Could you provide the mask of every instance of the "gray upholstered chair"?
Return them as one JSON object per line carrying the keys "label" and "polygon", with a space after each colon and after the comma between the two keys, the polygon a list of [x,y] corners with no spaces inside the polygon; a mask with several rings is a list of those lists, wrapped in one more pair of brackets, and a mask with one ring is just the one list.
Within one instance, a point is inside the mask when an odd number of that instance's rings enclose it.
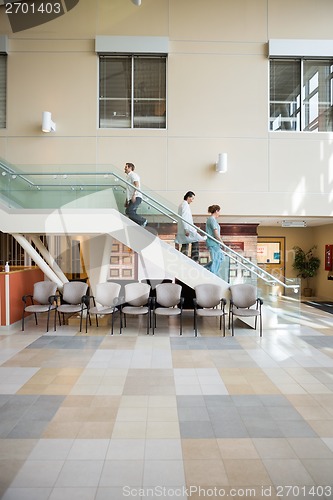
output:
{"label": "gray upholstered chair", "polygon": [[[120,283],[110,282],[106,282],[104,283],[100,283],[96,285],[96,291],[95,296],[91,296],[90,298],[93,302],[93,307],[89,309],[90,315],[95,313],[96,319],[96,324],[98,328],[98,315],[111,315],[111,333],[113,336],[114,324],[114,314],[120,309],[119,298],[121,287]],[[87,314],[86,319],[87,323],[88,316]]]}
{"label": "gray upholstered chair", "polygon": [[[71,282],[66,282],[63,287],[63,290],[61,296],[61,304],[57,307],[58,312],[62,315],[64,324],[64,315],[70,315],[79,314],[80,318],[80,333],[82,330],[82,320],[84,310],[89,316],[89,300],[86,295],[88,288],[88,284],[83,282],[77,281],[73,281]],[[86,334],[87,332],[87,321],[86,323]]]}
{"label": "gray upholstered chair", "polygon": [[124,318],[124,325],[126,328],[126,315],[133,315],[138,316],[147,315],[147,334],[149,334],[150,319],[151,307],[151,303],[150,294],[151,288],[150,284],[137,282],[138,283],[130,283],[125,285],[125,290],[124,305],[121,306],[121,322],[120,333],[122,329],[122,318]]}
{"label": "gray upholstered chair", "polygon": [[254,328],[257,329],[257,319],[259,316],[260,333],[260,337],[262,337],[262,314],[261,307],[263,303],[262,299],[257,297],[257,287],[251,284],[237,284],[230,286],[230,298],[229,321],[229,330],[231,323],[232,333],[232,337],[234,334],[234,317],[246,318],[251,317],[255,317]]}
{"label": "gray upholstered chair", "polygon": [[[50,311],[54,310],[56,316],[57,298],[56,294],[57,288],[57,284],[51,281],[42,281],[34,283],[33,291],[33,295],[24,295],[22,299],[24,303],[23,307],[22,320],[22,331],[24,331],[24,321],[26,313],[33,313],[35,317],[36,326],[38,323],[37,318],[37,314],[43,313],[47,313],[47,327],[46,331],[48,332],[49,326]],[[54,329],[56,329],[56,317],[54,323]]]}
{"label": "gray upholstered chair", "polygon": [[156,316],[179,316],[180,330],[180,335],[182,335],[182,308],[184,299],[181,296],[182,289],[181,285],[173,283],[162,283],[156,286],[156,296],[153,300],[153,334],[156,327]]}
{"label": "gray upholstered chair", "polygon": [[225,310],[226,300],[222,297],[223,293],[222,289],[219,285],[213,284],[200,284],[194,287],[195,293],[195,298],[193,299],[194,307],[194,324],[195,336],[197,336],[197,327],[198,317],[220,317],[220,330],[222,330],[222,324],[223,326],[223,336],[225,336],[225,317],[226,313]]}

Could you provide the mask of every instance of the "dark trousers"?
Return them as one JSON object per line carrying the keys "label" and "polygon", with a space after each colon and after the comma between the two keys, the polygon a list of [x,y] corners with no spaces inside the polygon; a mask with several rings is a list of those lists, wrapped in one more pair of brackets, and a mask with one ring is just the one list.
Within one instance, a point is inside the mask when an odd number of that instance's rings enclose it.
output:
{"label": "dark trousers", "polygon": [[[199,262],[199,242],[192,242],[191,245],[191,259],[195,261],[195,262]],[[187,242],[186,244],[182,244],[180,250],[182,254],[188,255],[189,245]]]}
{"label": "dark trousers", "polygon": [[142,197],[136,197],[136,198],[135,202],[129,201],[126,208],[125,212],[128,217],[135,222],[140,225],[143,225],[146,219],[137,213],[137,210],[142,201]]}

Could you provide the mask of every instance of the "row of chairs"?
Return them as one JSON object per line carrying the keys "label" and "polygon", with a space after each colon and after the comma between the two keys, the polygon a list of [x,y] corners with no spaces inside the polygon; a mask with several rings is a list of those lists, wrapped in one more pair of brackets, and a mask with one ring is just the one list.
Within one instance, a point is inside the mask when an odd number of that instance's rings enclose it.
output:
{"label": "row of chairs", "polygon": [[[257,290],[255,286],[251,284],[236,284],[229,287],[230,295],[228,328],[231,329],[232,336],[234,336],[234,323],[235,317],[247,318],[254,317],[254,329],[257,329],[257,320],[259,317],[259,327],[260,337],[262,337],[262,310],[263,300],[257,296]],[[195,287],[194,310],[194,324],[195,336],[197,336],[197,325],[198,317],[212,317],[216,316],[220,318],[220,331],[223,326],[223,336],[225,336],[225,318],[227,314],[226,307],[227,302],[225,298],[221,298],[221,290],[218,285],[208,284],[202,284]]]}
{"label": "row of chairs", "polygon": [[89,306],[87,296],[88,284],[83,282],[75,281],[65,283],[61,295],[57,290],[57,284],[51,281],[42,281],[34,284],[33,295],[24,295],[22,298],[23,303],[22,322],[22,331],[24,331],[25,325],[24,326],[26,313],[34,314],[36,325],[38,324],[37,315],[40,313],[47,313],[47,327],[46,331],[48,332],[49,328],[50,313],[54,310],[54,329],[56,332],[57,320],[58,317],[60,325],[65,323],[65,315],[70,316],[76,314],[80,314],[80,332],[82,329],[83,312],[88,310]]}
{"label": "row of chairs", "polygon": [[[34,284],[34,294],[23,297],[24,305],[22,319],[22,330],[24,330],[24,318],[26,313],[34,313],[37,325],[37,314],[47,312],[47,332],[49,328],[50,311],[54,311],[54,330],[56,330],[57,315],[61,326],[60,315],[67,315],[80,314],[80,331],[82,331],[83,314],[86,313],[86,333],[88,326],[88,320],[91,326],[91,315],[95,315],[98,327],[98,316],[111,315],[111,335],[114,331],[114,319],[115,313],[119,312],[120,318],[120,334],[126,325],[126,315],[146,316],[146,326],[148,335],[151,327],[153,335],[157,326],[157,316],[179,316],[179,331],[182,336],[183,324],[183,308],[182,285],[175,283],[161,283],[157,285],[153,297],[151,284],[138,282],[125,284],[123,291],[121,284],[114,282],[101,283],[96,285],[96,292],[94,296],[87,295],[88,284],[80,282],[65,282],[61,296],[57,294],[57,284],[45,281]],[[228,326],[234,336],[234,317],[255,317],[254,329],[257,329],[257,319],[259,318],[259,330],[262,337],[262,299],[257,297],[256,287],[250,284],[238,284],[230,286],[229,322]],[[218,285],[210,284],[200,284],[195,287],[195,297],[193,300],[195,337],[198,334],[198,317],[220,317],[220,329],[225,337],[226,320],[226,299],[221,296],[221,289]],[[27,306],[28,298],[31,303]]]}

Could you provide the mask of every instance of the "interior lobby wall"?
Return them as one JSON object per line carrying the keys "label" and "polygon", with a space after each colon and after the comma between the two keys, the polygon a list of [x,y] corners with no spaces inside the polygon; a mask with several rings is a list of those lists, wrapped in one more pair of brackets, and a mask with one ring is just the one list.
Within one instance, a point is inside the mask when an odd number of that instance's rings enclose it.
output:
{"label": "interior lobby wall", "polygon": [[[309,215],[326,216],[332,214],[331,189],[329,169],[333,156],[333,142],[330,134],[270,133],[268,129],[269,79],[267,45],[269,38],[303,38],[322,39],[331,37],[332,2],[324,0],[320,9],[314,9],[312,0],[280,1],[245,0],[209,0],[202,2],[187,0],[145,0],[139,8],[124,0],[97,0],[93,2],[80,0],[75,8],[53,21],[13,34],[2,11],[0,30],[8,35],[8,127],[0,131],[0,156],[12,163],[42,170],[74,168],[83,171],[93,168],[102,171],[115,167],[122,171],[126,160],[135,163],[144,183],[175,204],[179,203],[185,191],[192,188],[196,193],[195,215],[206,214],[207,206],[213,203],[222,204],[224,215]],[[98,129],[98,58],[94,50],[95,35],[165,36],[169,38],[168,79],[168,128],[163,130]],[[41,113],[50,110],[58,128],[54,134],[41,133]],[[214,166],[219,152],[228,152],[228,172],[221,175],[215,172]],[[297,31],[290,10],[297,12],[297,6],[302,10],[302,23],[297,23]]]}

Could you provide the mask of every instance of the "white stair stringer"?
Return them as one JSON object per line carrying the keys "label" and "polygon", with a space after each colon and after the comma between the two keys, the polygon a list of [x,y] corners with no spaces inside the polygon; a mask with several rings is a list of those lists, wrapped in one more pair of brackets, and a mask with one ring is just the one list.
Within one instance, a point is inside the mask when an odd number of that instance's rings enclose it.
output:
{"label": "white stair stringer", "polygon": [[161,277],[173,275],[192,288],[199,283],[213,283],[221,285],[223,297],[228,297],[229,284],[200,265],[196,263],[162,240],[148,228],[142,228],[114,209],[78,209],[62,208],[54,210],[31,209],[27,210],[13,209],[9,211],[0,207],[0,230],[5,233],[38,234],[65,234],[70,235],[81,234],[95,236],[99,234],[109,234],[114,238],[137,252],[143,260],[150,262],[161,270]]}

